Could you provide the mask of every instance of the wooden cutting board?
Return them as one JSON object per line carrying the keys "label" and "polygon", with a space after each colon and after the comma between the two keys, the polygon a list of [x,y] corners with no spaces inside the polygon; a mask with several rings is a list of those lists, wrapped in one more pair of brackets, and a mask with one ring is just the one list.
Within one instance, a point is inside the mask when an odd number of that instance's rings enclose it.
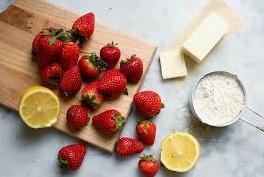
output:
{"label": "wooden cutting board", "polygon": [[[12,109],[17,110],[21,92],[26,88],[33,85],[37,85],[40,83],[38,74],[36,64],[31,58],[31,43],[34,35],[43,29],[51,26],[63,28],[67,29],[71,28],[72,22],[81,14],[75,14],[52,5],[44,1],[38,0],[18,0],[6,10],[0,14],[0,101],[1,104]],[[138,84],[128,85],[128,95],[123,95],[118,99],[110,101],[106,101],[100,109],[94,113],[89,114],[91,117],[107,109],[112,108],[119,110],[127,118],[131,108],[133,95],[138,91],[153,57],[156,51],[156,47],[116,30],[98,23],[95,26],[95,31],[91,39],[81,50],[81,54],[93,52],[99,53],[101,47],[112,40],[118,43],[122,53],[121,58],[124,58],[136,54],[143,59],[144,67],[144,75],[142,79]],[[58,121],[53,127],[61,131],[83,140],[98,147],[113,153],[115,143],[120,135],[118,134],[110,138],[105,138],[96,132],[91,125],[91,119],[88,125],[80,131],[74,132],[67,128],[65,118],[65,114],[68,107],[73,104],[78,104],[80,99],[80,93],[73,98],[68,100],[61,100],[61,112]]]}

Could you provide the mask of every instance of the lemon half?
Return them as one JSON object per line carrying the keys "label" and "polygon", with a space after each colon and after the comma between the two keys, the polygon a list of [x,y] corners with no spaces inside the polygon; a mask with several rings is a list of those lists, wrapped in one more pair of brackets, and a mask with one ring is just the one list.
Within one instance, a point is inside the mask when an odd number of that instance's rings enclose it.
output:
{"label": "lemon half", "polygon": [[162,144],[161,157],[161,161],[165,167],[169,170],[179,172],[186,172],[190,170],[194,165],[199,157],[200,153],[200,146],[198,142],[193,136],[188,133],[182,132],[177,132],[170,135],[164,140]]}
{"label": "lemon half", "polygon": [[29,127],[34,128],[42,128],[49,127],[56,122],[58,117],[59,113],[60,106],[59,99],[55,93],[49,89],[41,86],[33,86],[28,88],[22,93],[22,96],[19,105],[19,113],[21,117],[21,118]]}

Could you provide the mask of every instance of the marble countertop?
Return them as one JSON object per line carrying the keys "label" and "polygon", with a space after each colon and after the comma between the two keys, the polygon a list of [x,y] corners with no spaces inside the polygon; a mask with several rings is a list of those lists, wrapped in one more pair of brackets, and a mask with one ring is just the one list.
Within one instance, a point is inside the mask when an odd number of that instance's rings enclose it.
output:
{"label": "marble countertop", "polygon": [[[171,173],[162,166],[156,177],[259,177],[264,177],[264,133],[240,121],[226,128],[214,128],[203,125],[192,117],[188,107],[188,94],[194,82],[205,73],[216,70],[225,70],[238,74],[246,86],[248,97],[248,105],[264,116],[264,85],[263,81],[264,69],[263,49],[264,43],[264,0],[229,0],[228,4],[246,21],[242,29],[227,37],[222,46],[209,58],[200,65],[194,67],[185,80],[171,80],[163,81],[161,78],[158,53],[168,47],[170,43],[176,39],[189,23],[209,0],[169,0],[163,1],[159,0],[143,1],[128,0],[124,1],[114,0],[77,0],[73,1],[61,0],[48,0],[52,3],[80,13],[88,11],[94,11],[100,21],[111,26],[143,39],[159,47],[141,90],[152,89],[160,93],[166,107],[155,120],[158,126],[157,139],[152,147],[146,148],[145,153],[149,152],[159,157],[161,140],[173,131],[188,131],[198,138],[201,145],[201,155],[196,167],[187,173]],[[73,176],[78,177],[91,176],[104,177],[110,175],[116,177],[129,177],[140,176],[137,169],[138,156],[122,159],[88,145],[88,152],[80,170],[73,173],[62,173],[58,167],[56,158],[58,149],[65,145],[77,142],[76,140],[55,130],[48,129],[42,130],[31,130],[22,123],[16,113],[0,106],[0,138],[1,142],[0,155],[0,176],[41,177]],[[135,136],[136,114],[133,111],[121,135]],[[11,0],[1,0],[0,7],[4,8]],[[242,115],[249,119],[253,117],[249,112]]]}

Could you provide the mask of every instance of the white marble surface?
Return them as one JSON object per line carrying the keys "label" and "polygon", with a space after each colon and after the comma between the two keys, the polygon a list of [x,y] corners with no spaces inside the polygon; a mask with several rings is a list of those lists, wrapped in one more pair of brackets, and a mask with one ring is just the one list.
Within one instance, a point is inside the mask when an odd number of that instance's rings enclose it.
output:
{"label": "white marble surface", "polygon": [[[201,144],[201,156],[195,168],[187,173],[172,173],[161,167],[158,177],[255,177],[264,177],[264,134],[240,121],[231,126],[224,128],[213,128],[202,125],[191,117],[187,104],[189,90],[194,82],[205,73],[215,70],[225,70],[237,73],[244,82],[248,93],[248,104],[260,113],[264,115],[264,85],[263,81],[264,69],[263,49],[264,45],[264,0],[228,0],[228,4],[245,20],[245,26],[239,31],[227,38],[222,46],[208,59],[200,65],[195,67],[186,79],[181,81],[170,80],[162,82],[157,54],[144,81],[142,89],[153,89],[160,93],[166,107],[155,120],[158,126],[157,139],[155,145],[144,151],[153,153],[158,158],[160,151],[160,141],[174,130],[179,131],[188,131],[198,138]],[[56,159],[56,153],[61,146],[76,142],[76,140],[55,130],[31,130],[22,123],[16,113],[0,106],[0,176],[19,177],[46,177],[69,176],[82,177],[86,176],[95,177],[104,177],[110,175],[116,177],[130,177],[139,176],[137,169],[137,156],[125,159],[121,159],[88,145],[88,152],[82,167],[78,172],[70,173],[64,173],[59,170]],[[128,0],[124,1],[116,0],[77,0],[73,1],[61,0],[49,0],[50,2],[81,13],[93,10],[100,21],[157,45],[159,48],[158,52],[166,48],[173,40],[177,38],[187,25],[199,12],[209,0],[148,0],[142,1]],[[134,136],[135,132],[136,116],[133,112],[130,116],[122,135]],[[1,0],[0,6],[4,7],[10,0]],[[244,117],[251,118],[251,114],[245,114]]]}

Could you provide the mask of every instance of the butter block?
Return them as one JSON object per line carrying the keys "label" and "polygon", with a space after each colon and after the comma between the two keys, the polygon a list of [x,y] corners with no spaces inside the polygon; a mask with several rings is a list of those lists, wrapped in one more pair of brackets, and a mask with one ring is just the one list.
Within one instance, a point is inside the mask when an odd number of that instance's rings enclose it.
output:
{"label": "butter block", "polygon": [[210,52],[219,41],[220,41],[227,31],[229,27],[227,22],[216,12],[211,12],[201,23],[191,34],[190,37],[186,40],[182,46],[182,52],[187,55],[189,56],[197,62],[200,63]]}
{"label": "butter block", "polygon": [[187,71],[184,59],[185,58],[181,57],[180,51],[177,52],[173,51],[168,51],[166,52],[161,52],[160,54],[160,58],[161,70],[163,79],[167,79],[171,78],[182,77],[187,76]]}

